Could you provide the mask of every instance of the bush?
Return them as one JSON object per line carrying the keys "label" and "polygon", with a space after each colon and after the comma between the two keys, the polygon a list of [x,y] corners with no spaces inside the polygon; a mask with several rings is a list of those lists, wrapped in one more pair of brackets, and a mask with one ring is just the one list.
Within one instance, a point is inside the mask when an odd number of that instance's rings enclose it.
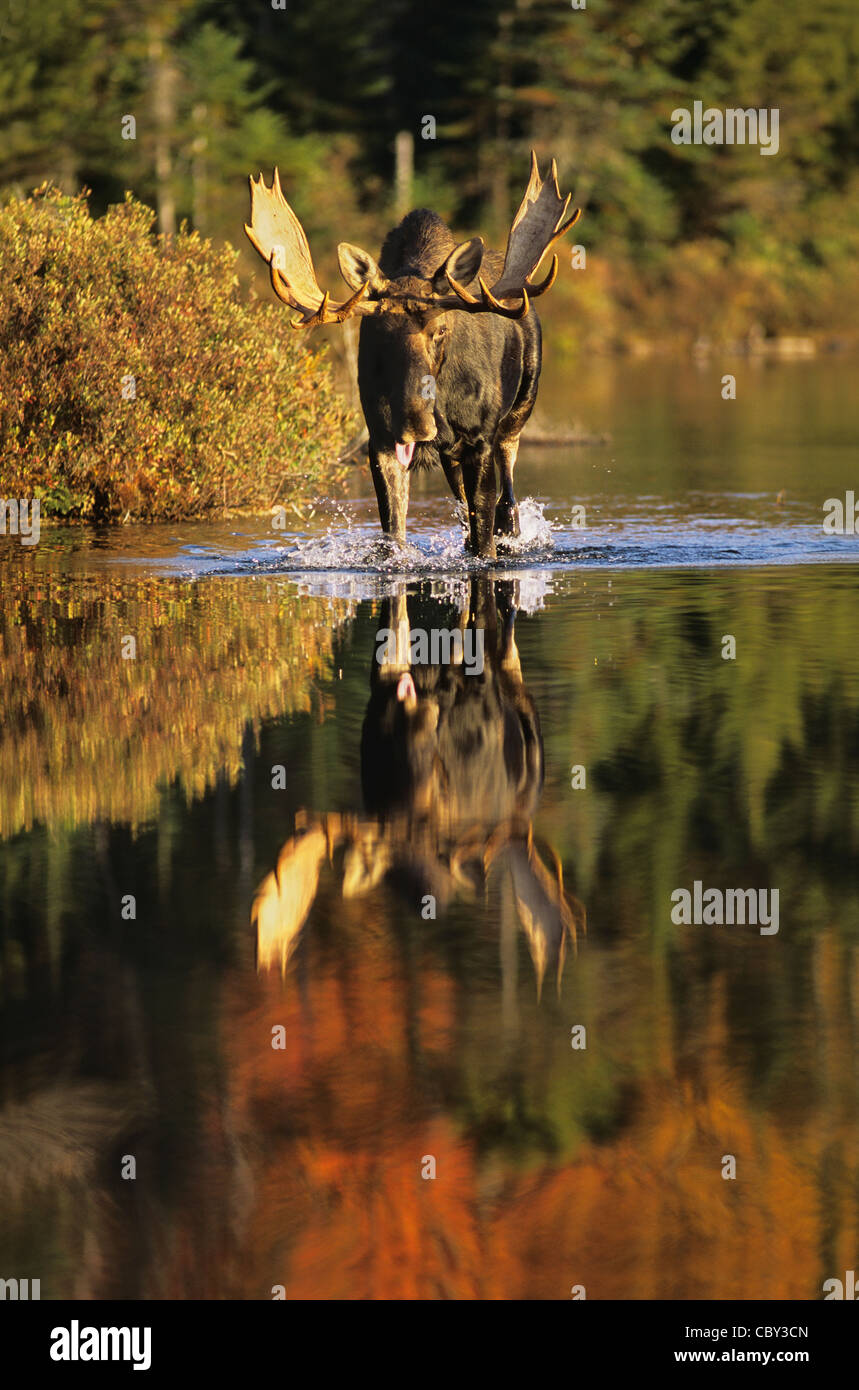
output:
{"label": "bush", "polygon": [[329,364],[289,327],[290,313],[280,305],[243,302],[239,295],[235,249],[219,247],[184,229],[172,240],[152,236],[153,212],[129,196],[99,220],[90,217],[85,192],[72,198],[46,186],[27,199],[9,202],[0,212],[0,496],[40,497],[43,514],[94,519],[167,519],[202,514],[217,506],[268,506],[292,483],[305,488],[336,455],[353,422],[334,388]]}

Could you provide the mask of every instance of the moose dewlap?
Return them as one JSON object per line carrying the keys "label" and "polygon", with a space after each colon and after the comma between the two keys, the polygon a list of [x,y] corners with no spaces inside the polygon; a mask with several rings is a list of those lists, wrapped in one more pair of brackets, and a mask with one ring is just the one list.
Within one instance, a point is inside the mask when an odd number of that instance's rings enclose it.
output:
{"label": "moose dewlap", "polygon": [[271,187],[251,177],[251,220],[244,231],[269,268],[274,293],[299,314],[293,326],[305,328],[361,316],[358,361],[359,392],[369,435],[370,465],[384,533],[396,541],[404,541],[411,471],[441,465],[453,494],[468,513],[468,546],[477,556],[495,558],[495,536],[519,533],[513,478],[521,431],[534,408],[541,366],[541,331],[531,300],[551,288],[559,269],[556,255],[546,278],[536,284],[531,278],[551,246],[577,222],[579,211],[566,218],[570,195],[560,195],[554,159],[548,179],[542,179],[532,150],[530,179],[509,233],[504,257],[486,249],[480,236],[458,244],[441,218],[425,208],[411,212],[387,235],[377,262],[368,252],[344,242],[337,247],[341,273],[352,295],[337,304],[319,288],[305,232],[283,194],[277,169]]}

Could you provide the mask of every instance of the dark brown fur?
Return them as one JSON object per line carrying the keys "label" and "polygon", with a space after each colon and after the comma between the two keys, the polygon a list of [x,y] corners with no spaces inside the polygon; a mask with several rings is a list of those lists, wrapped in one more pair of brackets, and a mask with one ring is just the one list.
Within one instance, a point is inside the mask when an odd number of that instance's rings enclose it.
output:
{"label": "dark brown fur", "polygon": [[[455,310],[433,315],[424,312],[366,317],[361,324],[358,363],[359,391],[369,434],[370,463],[384,532],[401,542],[405,537],[410,471],[441,465],[454,495],[466,507],[470,550],[483,557],[495,557],[495,534],[515,535],[519,527],[512,480],[520,434],[535,404],[541,364],[541,332],[533,307],[521,321],[486,312],[475,314]],[[491,284],[502,270],[502,257],[487,251],[480,262],[470,255],[467,243],[459,249],[447,226],[432,211],[420,210],[408,214],[386,237],[378,266],[363,252],[362,278],[384,277],[397,292],[426,296],[450,288],[443,269],[449,257],[463,254],[455,269],[468,268],[462,284],[476,286],[478,272]],[[395,457],[396,442],[416,443],[408,470]]]}

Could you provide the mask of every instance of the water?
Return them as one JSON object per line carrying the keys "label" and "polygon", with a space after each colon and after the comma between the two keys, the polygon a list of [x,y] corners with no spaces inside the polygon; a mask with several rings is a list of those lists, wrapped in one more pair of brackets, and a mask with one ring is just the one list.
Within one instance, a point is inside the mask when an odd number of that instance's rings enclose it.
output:
{"label": "water", "polygon": [[[577,370],[575,408],[586,425],[613,433],[609,446],[532,450],[520,463],[523,537],[494,567],[466,560],[452,503],[430,481],[417,489],[405,555],[383,545],[363,477],[278,532],[262,520],[107,532],[47,531],[34,551],[2,543],[0,806],[2,1057],[0,1077],[0,1276],[41,1278],[42,1297],[268,1297],[281,1284],[290,1298],[566,1298],[577,1284],[592,1298],[820,1298],[823,1281],[855,1268],[859,1241],[859,797],[859,669],[856,537],[822,534],[822,502],[855,485],[856,400],[846,359],[759,369],[746,362],[685,369],[650,363]],[[427,633],[470,622],[484,635],[484,673],[414,665],[411,689],[377,662],[378,632],[404,621]],[[672,893],[703,888],[778,890],[778,930],[672,922]],[[570,416],[561,369],[544,392],[549,415]],[[718,379],[736,370],[738,401],[720,401]]]}

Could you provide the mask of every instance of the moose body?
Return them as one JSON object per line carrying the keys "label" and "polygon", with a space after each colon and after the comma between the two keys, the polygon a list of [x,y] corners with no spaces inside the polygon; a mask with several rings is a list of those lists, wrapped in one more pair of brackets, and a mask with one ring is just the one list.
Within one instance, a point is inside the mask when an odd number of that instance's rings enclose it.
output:
{"label": "moose body", "polygon": [[536,705],[524,682],[515,637],[515,610],[510,602],[514,584],[480,575],[469,584],[468,624],[461,614],[463,637],[481,637],[482,669],[455,658],[438,664],[417,660],[411,647],[408,600],[405,593],[382,600],[379,631],[395,635],[374,658],[370,678],[371,694],[362,729],[361,774],[365,808],[388,825],[401,824],[404,844],[414,848],[430,826],[436,855],[449,862],[458,855],[477,827],[481,846],[512,830],[524,839],[538,804],[544,773],[543,745]]}
{"label": "moose body", "polygon": [[573,225],[579,213],[564,221],[569,199],[560,197],[554,160],[550,180],[542,180],[532,151],[531,178],[508,238],[505,257],[486,251],[479,236],[458,245],[441,218],[427,210],[412,211],[386,237],[378,263],[366,252],[345,242],[338,247],[340,272],[354,294],[337,306],[318,288],[304,232],[281,192],[276,170],[272,188],[251,179],[252,219],[245,232],[270,266],[272,287],[281,299],[302,313],[295,327],[342,321],[354,313],[362,316],[358,358],[359,391],[369,435],[370,465],[384,533],[399,542],[405,539],[411,471],[440,465],[467,518],[469,548],[482,559],[495,557],[495,535],[517,535],[518,520],[513,483],[520,434],[535,404],[541,365],[541,329],[529,300],[549,289],[557,273],[557,256],[545,281],[535,285],[530,278],[551,245]]}

